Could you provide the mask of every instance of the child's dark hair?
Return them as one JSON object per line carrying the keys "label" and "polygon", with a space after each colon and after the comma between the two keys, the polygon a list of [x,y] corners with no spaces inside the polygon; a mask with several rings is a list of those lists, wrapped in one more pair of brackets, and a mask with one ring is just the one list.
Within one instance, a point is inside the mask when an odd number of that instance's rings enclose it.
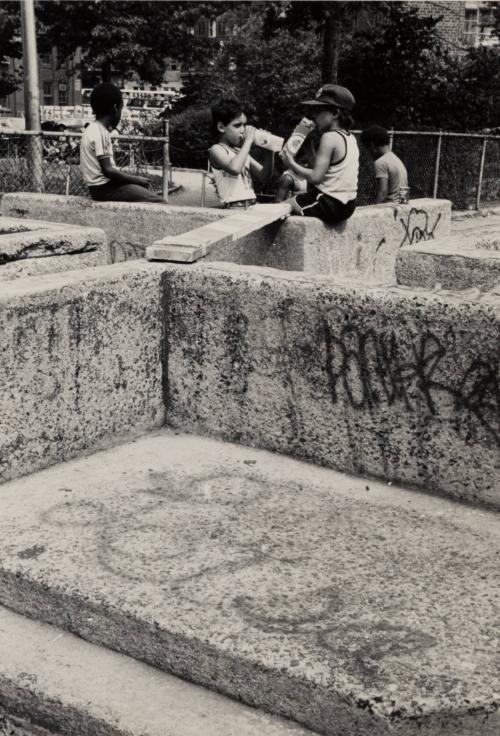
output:
{"label": "child's dark hair", "polygon": [[213,139],[217,141],[220,135],[217,125],[220,121],[224,125],[228,124],[243,113],[243,105],[235,98],[220,98],[211,109],[212,119],[212,124],[211,131]]}
{"label": "child's dark hair", "polygon": [[90,97],[90,104],[93,112],[96,117],[103,116],[112,113],[115,107],[120,107],[123,103],[122,93],[119,88],[112,84],[108,83],[99,83],[92,91]]}
{"label": "child's dark hair", "polygon": [[363,130],[361,134],[361,141],[365,147],[369,147],[372,144],[376,146],[382,146],[389,145],[390,141],[390,137],[388,131],[382,126],[374,124]]}
{"label": "child's dark hair", "polygon": [[346,110],[341,108],[337,108],[338,112],[338,118],[341,128],[348,131],[352,128],[354,124],[354,120],[350,112]]}

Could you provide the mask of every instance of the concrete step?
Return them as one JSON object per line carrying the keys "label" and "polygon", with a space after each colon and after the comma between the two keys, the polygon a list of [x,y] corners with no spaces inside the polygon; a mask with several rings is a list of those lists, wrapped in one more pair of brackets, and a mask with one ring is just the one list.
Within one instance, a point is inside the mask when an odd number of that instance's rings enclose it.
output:
{"label": "concrete step", "polygon": [[396,262],[396,275],[398,283],[406,286],[430,288],[459,289],[478,288],[482,290],[491,290],[500,285],[500,218],[491,216],[483,219],[468,220],[454,223],[451,235],[443,238],[402,246]]}
{"label": "concrete step", "polygon": [[497,736],[500,730],[500,668],[498,659],[500,607],[500,542],[498,514],[372,481],[366,481],[266,452],[162,430],[127,444],[8,483],[0,489],[0,601],[5,606],[257,707],[295,721],[326,736]]}
{"label": "concrete step", "polygon": [[50,736],[57,734],[75,736],[82,734],[124,736],[297,736],[314,736],[313,732],[280,718],[268,715],[122,655],[89,643],[78,637],[51,626],[30,620],[5,608],[0,607],[0,701],[9,714],[16,714],[9,724],[14,736]]}
{"label": "concrete step", "polygon": [[400,250],[396,263],[396,276],[399,284],[412,287],[435,288],[462,290],[472,288],[478,288],[484,291],[494,289],[500,285],[500,250],[475,247],[472,242],[451,236],[445,239],[404,247]]}

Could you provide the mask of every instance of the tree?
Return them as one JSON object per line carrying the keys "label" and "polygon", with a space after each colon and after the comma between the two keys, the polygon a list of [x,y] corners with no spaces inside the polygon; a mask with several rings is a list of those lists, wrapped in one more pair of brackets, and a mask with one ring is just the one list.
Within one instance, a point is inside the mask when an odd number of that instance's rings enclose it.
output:
{"label": "tree", "polygon": [[111,3],[104,0],[54,0],[50,2],[37,2],[37,16],[40,22],[40,48],[47,51],[55,44],[61,61],[72,58],[77,48],[81,48],[83,68],[100,72],[102,81],[111,81],[112,71],[124,77],[128,76],[134,71],[147,81],[158,82],[163,74],[165,57],[172,57],[187,65],[199,63],[217,50],[218,44],[214,39],[193,37],[192,28],[200,17],[213,18],[225,10],[229,3],[189,2],[120,1]]}
{"label": "tree", "polygon": [[[22,54],[21,35],[20,9],[18,2],[1,2],[0,7],[0,62],[5,63],[8,58],[21,58]],[[21,86],[22,78],[20,74],[8,72],[2,72],[0,75],[0,98],[9,95]]]}

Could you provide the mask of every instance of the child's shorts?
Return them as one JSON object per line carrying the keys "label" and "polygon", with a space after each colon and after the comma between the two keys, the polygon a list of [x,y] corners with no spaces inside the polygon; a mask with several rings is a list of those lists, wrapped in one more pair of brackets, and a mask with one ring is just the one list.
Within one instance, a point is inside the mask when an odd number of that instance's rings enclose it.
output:
{"label": "child's shorts", "polygon": [[328,224],[334,224],[348,219],[354,212],[356,205],[356,200],[352,200],[346,203],[328,195],[313,187],[308,192],[298,194],[294,199],[300,210],[299,214],[305,216],[316,217]]}
{"label": "child's shorts", "polygon": [[291,170],[287,169],[282,173],[282,178],[286,176],[293,180],[293,191],[298,193],[307,192],[307,181]]}

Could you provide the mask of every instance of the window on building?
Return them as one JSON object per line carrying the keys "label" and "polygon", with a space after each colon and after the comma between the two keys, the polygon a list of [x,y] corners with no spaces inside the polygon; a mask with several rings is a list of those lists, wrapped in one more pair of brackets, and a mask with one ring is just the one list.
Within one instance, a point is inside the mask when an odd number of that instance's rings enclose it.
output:
{"label": "window on building", "polygon": [[205,18],[200,18],[197,22],[195,26],[195,35],[200,36],[207,38],[216,38],[218,34],[217,29],[217,20],[209,20]]}
{"label": "window on building", "polygon": [[492,5],[478,5],[477,7],[465,9],[465,18],[464,39],[467,46],[477,46],[493,41],[494,11]]}
{"label": "window on building", "polygon": [[53,105],[53,87],[51,81],[43,81],[43,95],[44,105]]}
{"label": "window on building", "polygon": [[68,103],[68,95],[67,84],[65,83],[59,83],[58,86],[58,101],[59,105],[67,105]]}

